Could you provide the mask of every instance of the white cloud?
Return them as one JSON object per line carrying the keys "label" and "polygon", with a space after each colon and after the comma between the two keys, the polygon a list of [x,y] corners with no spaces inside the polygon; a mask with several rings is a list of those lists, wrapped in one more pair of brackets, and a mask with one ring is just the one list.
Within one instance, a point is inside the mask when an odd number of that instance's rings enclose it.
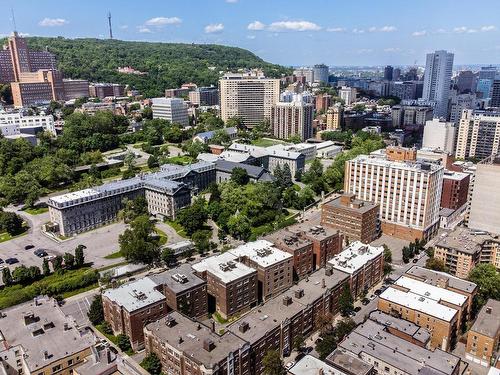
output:
{"label": "white cloud", "polygon": [[373,52],[373,49],[368,49],[364,48],[366,49],[358,49],[356,52],[356,53],[361,54],[367,54]]}
{"label": "white cloud", "polygon": [[167,25],[177,25],[183,22],[182,21],[181,19],[177,17],[155,17],[150,19],[145,22],[145,25],[150,26],[154,26],[159,27]]}
{"label": "white cloud", "polygon": [[221,23],[217,23],[215,24],[210,24],[206,26],[205,27],[204,29],[205,33],[218,33],[223,31],[224,29],[224,25]]}
{"label": "white cloud", "polygon": [[141,33],[152,33],[152,30],[146,27],[142,26],[141,25],[138,29],[138,32]]}
{"label": "white cloud", "polygon": [[326,31],[331,32],[345,32],[346,30],[345,28],[341,27],[330,27],[332,28],[327,28]]}
{"label": "white cloud", "polygon": [[277,22],[273,22],[269,27],[269,30],[274,31],[316,31],[321,30],[320,26],[312,22],[308,21],[281,21]]}
{"label": "white cloud", "polygon": [[124,30],[128,29],[129,26],[127,25],[122,25],[120,26],[119,27],[119,28]]}
{"label": "white cloud", "polygon": [[435,31],[436,34],[444,34],[448,32],[444,29],[442,28],[441,28]]}
{"label": "white cloud", "polygon": [[265,25],[265,24],[259,21],[255,21],[248,24],[247,29],[250,30],[256,30],[254,31],[260,30],[264,30],[266,26]]}
{"label": "white cloud", "polygon": [[427,35],[427,31],[426,30],[422,30],[420,31],[416,31],[412,33],[412,36],[417,37],[423,36]]}
{"label": "white cloud", "polygon": [[496,31],[497,29],[497,27],[493,25],[484,25],[486,26],[482,26],[480,30],[483,32]]}
{"label": "white cloud", "polygon": [[254,35],[248,35],[247,38],[248,39],[252,40],[256,38],[256,36]]}
{"label": "white cloud", "polygon": [[355,34],[361,34],[365,33],[365,30],[363,29],[359,29],[355,28],[351,31]]}
{"label": "white cloud", "polygon": [[61,18],[45,18],[39,22],[39,25],[45,27],[54,27],[66,25],[70,22],[66,20]]}
{"label": "white cloud", "polygon": [[368,29],[369,32],[393,32],[397,30],[398,29],[394,26],[390,26],[386,25],[379,28],[373,26]]}
{"label": "white cloud", "polygon": [[392,53],[393,52],[399,52],[403,51],[399,48],[395,47],[388,47],[390,48],[386,48],[385,47],[384,52]]}
{"label": "white cloud", "polygon": [[233,4],[238,2],[238,0],[226,0],[226,3],[233,3]]}

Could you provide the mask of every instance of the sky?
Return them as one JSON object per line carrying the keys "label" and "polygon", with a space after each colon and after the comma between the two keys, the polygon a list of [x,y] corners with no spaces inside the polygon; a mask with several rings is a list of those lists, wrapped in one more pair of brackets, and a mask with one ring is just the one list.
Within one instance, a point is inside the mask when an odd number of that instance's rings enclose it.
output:
{"label": "sky", "polygon": [[0,0],[0,35],[8,35],[13,29],[12,17],[9,9],[13,9],[18,32],[31,36],[62,36],[70,38],[87,37],[108,38],[107,11],[111,11],[114,39],[148,41],[199,43],[215,43],[248,49],[267,61],[288,66],[296,66],[323,63],[332,66],[354,65],[359,66],[425,64],[425,54],[440,48],[455,53],[455,64],[500,64],[500,0],[361,0],[149,0],[145,1],[129,0]]}

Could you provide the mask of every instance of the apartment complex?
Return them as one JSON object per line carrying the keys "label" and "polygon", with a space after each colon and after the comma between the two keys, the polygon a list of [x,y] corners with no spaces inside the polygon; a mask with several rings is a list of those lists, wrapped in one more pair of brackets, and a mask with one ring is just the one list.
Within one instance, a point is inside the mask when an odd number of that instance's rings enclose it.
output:
{"label": "apartment complex", "polygon": [[448,103],[450,91],[452,71],[453,67],[454,54],[443,50],[442,50],[427,54],[422,99],[429,101],[434,101],[436,104],[434,111],[434,117],[440,117],[447,118],[448,112]]}
{"label": "apartment complex", "polygon": [[344,102],[345,105],[348,106],[355,102],[357,98],[357,89],[353,87],[349,87],[343,86],[338,90],[339,96]]}
{"label": "apartment complex", "polygon": [[301,94],[297,94],[291,102],[277,102],[271,109],[271,127],[273,135],[277,138],[286,139],[297,136],[302,140],[306,140],[312,137],[313,133],[313,129],[312,125],[314,114],[314,109],[312,104],[306,103],[302,100]]}
{"label": "apartment complex", "polygon": [[141,350],[144,346],[144,326],[150,322],[155,321],[165,316],[168,311],[165,296],[155,289],[156,285],[150,278],[142,278],[141,279],[125,284],[113,289],[107,289],[102,294],[102,299],[105,321],[109,323],[115,335],[124,334],[128,336],[134,350]]}
{"label": "apartment complex", "polygon": [[199,87],[189,92],[189,100],[192,104],[200,106],[212,106],[219,105],[219,91],[217,87],[210,86],[212,87]]}
{"label": "apartment complex", "polygon": [[178,267],[149,277],[156,285],[156,289],[160,291],[165,297],[168,311],[178,311],[187,316],[193,318],[205,318],[208,314],[208,302],[207,285],[206,281],[197,275],[190,265],[183,264]]}
{"label": "apartment complex", "polygon": [[26,115],[22,112],[16,112],[10,113],[0,112],[0,127],[2,135],[6,136],[23,133],[30,134],[35,134],[39,131],[46,131],[55,135],[56,133],[54,121],[54,117],[51,115],[47,115],[43,114],[30,116]]}
{"label": "apartment complex", "polygon": [[183,99],[179,98],[152,98],[152,104],[153,118],[163,119],[168,121],[173,124],[177,124],[185,127],[189,125],[188,108],[187,104]]}
{"label": "apartment complex", "polygon": [[441,199],[441,208],[448,208],[454,210],[456,210],[464,207],[468,200],[470,174],[445,170],[443,177],[443,183]]}
{"label": "apartment complex", "polygon": [[453,122],[447,122],[441,119],[435,119],[426,121],[423,135],[422,148],[433,149],[442,151],[453,154],[455,150],[455,135],[456,129]]}
{"label": "apartment complex", "polygon": [[54,299],[46,297],[36,297],[33,301],[17,305],[11,308],[3,309],[0,315],[0,374],[22,374],[29,375],[52,374],[71,374],[76,367],[82,364],[85,358],[91,355],[91,351],[96,339],[90,331],[81,328],[76,325],[74,319],[64,314],[58,306]]}
{"label": "apartment complex", "polygon": [[336,105],[327,109],[326,114],[326,130],[340,130],[342,129],[343,119],[343,107],[340,105]]}
{"label": "apartment complex", "polygon": [[421,161],[417,161],[415,150],[392,147],[388,147],[384,155],[380,154],[362,155],[346,162],[346,169],[344,187],[345,192],[355,194],[357,198],[366,201],[370,201],[380,206],[380,216],[382,232],[404,239],[412,241],[417,238],[429,239],[433,237],[439,227],[439,212],[444,170],[442,166]]}
{"label": "apartment complex", "polygon": [[280,83],[279,79],[275,79],[265,78],[261,76],[249,76],[241,74],[228,73],[219,81],[221,118],[224,122],[233,117],[240,117],[246,127],[251,128],[266,120],[271,121],[272,106],[279,101],[280,89]]}
{"label": "apartment complex", "polygon": [[345,237],[348,241],[360,241],[364,243],[370,243],[378,237],[380,228],[379,221],[379,205],[370,202],[357,199],[354,194],[343,194],[342,196],[334,199],[322,205],[321,222],[324,226],[331,227],[339,230]]}
{"label": "apartment complex", "polygon": [[340,271],[349,275],[349,280],[352,296],[355,299],[382,280],[384,274],[383,269],[384,268],[383,247],[376,247],[361,243],[359,240],[350,244],[348,247],[328,261],[328,265],[334,269]]}
{"label": "apartment complex", "polygon": [[473,158],[485,158],[496,155],[500,152],[500,112],[496,111],[473,110],[463,110],[459,123],[455,156],[462,159]]}
{"label": "apartment complex", "polygon": [[433,116],[433,109],[431,106],[421,105],[396,105],[391,108],[392,126],[396,128],[404,127],[414,125],[421,126],[425,126],[427,121],[432,120]]}
{"label": "apartment complex", "polygon": [[236,261],[234,255],[226,252],[219,255],[206,258],[192,266],[199,276],[207,281],[207,289],[209,297],[209,304],[214,303],[216,312],[226,319],[237,314],[245,312],[257,304],[258,298],[258,281],[257,270]]}
{"label": "apartment complex", "polygon": [[96,97],[102,99],[108,97],[123,97],[125,94],[125,86],[121,84],[107,83],[94,83],[89,86],[89,93],[91,97]]}
{"label": "apartment complex", "polygon": [[489,299],[480,311],[473,325],[468,332],[467,338],[466,351],[465,355],[467,359],[486,367],[492,365],[495,360],[498,353],[500,333],[500,301]]}

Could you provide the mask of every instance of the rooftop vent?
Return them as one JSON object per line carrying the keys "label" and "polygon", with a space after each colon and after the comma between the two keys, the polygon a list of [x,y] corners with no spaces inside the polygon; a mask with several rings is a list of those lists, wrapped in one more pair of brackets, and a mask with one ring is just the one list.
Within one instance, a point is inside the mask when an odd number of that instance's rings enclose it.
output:
{"label": "rooftop vent", "polygon": [[208,338],[206,338],[203,342],[203,347],[206,351],[211,352],[214,348],[215,350],[215,344],[212,339]]}
{"label": "rooftop vent", "polygon": [[295,294],[295,298],[299,299],[303,297],[304,295],[304,291],[303,289],[300,289],[296,290],[294,294]]}
{"label": "rooftop vent", "polygon": [[283,298],[283,305],[288,306],[293,302],[292,298],[290,296],[286,296],[284,297]]}
{"label": "rooftop vent", "polygon": [[169,327],[171,327],[175,326],[176,322],[174,317],[171,315],[167,315],[165,319],[165,325]]}
{"label": "rooftop vent", "polygon": [[492,312],[492,308],[490,307],[486,307],[485,313],[486,311],[487,314],[491,314]]}
{"label": "rooftop vent", "polygon": [[173,280],[179,283],[183,284],[188,282],[188,280],[187,276],[179,273],[176,273],[171,276]]}
{"label": "rooftop vent", "polygon": [[332,276],[333,274],[333,269],[330,267],[326,267],[325,270],[325,276]]}
{"label": "rooftop vent", "polygon": [[243,321],[239,326],[239,331],[242,333],[244,333],[250,329],[249,323],[245,321]]}

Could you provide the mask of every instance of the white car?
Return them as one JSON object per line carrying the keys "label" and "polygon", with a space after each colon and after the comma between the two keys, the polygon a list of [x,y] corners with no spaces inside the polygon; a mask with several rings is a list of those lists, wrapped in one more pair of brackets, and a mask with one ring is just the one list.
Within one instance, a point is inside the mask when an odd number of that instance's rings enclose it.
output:
{"label": "white car", "polygon": [[295,365],[295,363],[293,360],[292,362],[288,362],[285,366],[285,369],[289,370],[291,368]]}

